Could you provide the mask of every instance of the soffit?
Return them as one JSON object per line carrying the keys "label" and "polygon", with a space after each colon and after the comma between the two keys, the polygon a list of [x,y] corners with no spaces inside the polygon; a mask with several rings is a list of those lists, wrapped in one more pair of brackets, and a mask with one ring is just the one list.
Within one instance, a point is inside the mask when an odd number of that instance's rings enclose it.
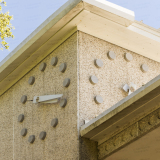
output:
{"label": "soffit", "polygon": [[119,150],[115,153],[114,153],[110,156],[104,159],[107,160],[141,160],[158,160],[160,156],[160,151],[159,153],[160,147],[159,143],[160,139],[160,127],[157,128],[145,135],[139,139],[133,142],[122,149]]}

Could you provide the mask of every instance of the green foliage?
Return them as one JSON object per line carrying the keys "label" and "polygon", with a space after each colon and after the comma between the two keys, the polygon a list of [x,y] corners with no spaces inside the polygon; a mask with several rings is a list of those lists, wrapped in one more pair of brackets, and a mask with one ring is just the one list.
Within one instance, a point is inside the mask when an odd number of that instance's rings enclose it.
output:
{"label": "green foliage", "polygon": [[14,28],[10,22],[13,18],[13,16],[11,16],[10,17],[9,12],[3,13],[2,10],[2,5],[6,6],[6,2],[4,0],[0,0],[0,31],[1,43],[0,41],[1,45],[1,49],[6,48],[4,49],[9,49],[9,46],[5,39],[8,38],[14,38],[14,36],[11,31],[13,28],[14,30]]}

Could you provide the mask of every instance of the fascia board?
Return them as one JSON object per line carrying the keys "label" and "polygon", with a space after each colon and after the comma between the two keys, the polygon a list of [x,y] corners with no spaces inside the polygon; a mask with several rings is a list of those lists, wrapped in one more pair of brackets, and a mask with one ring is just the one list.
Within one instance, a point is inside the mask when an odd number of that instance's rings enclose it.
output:
{"label": "fascia board", "polygon": [[[24,51],[30,47],[41,37],[53,26],[58,22],[70,11],[80,2],[82,1],[80,0],[69,0],[63,5],[48,18],[34,31],[23,41],[7,56],[0,62],[0,73],[6,68],[20,56],[21,56]],[[74,14],[70,16],[74,16],[72,17],[76,16]]]}
{"label": "fascia board", "polygon": [[131,21],[134,21],[135,19],[135,13],[132,11],[117,5],[112,3],[105,0],[82,0],[85,2],[97,7],[109,12],[121,17],[122,17]]}
{"label": "fascia board", "polygon": [[[68,23],[59,31],[54,34],[50,39],[46,41],[44,45],[41,46],[22,63],[13,71],[6,76],[8,77],[3,78],[0,83],[0,96],[12,86],[26,74],[34,67],[40,62],[49,54],[51,53],[61,44],[68,38],[77,31],[77,25],[82,21],[84,17],[91,13],[85,10],[82,10],[75,18]],[[4,77],[4,76],[1,72],[0,74],[0,78]],[[56,26],[56,25],[54,27],[58,28]],[[65,16],[64,18],[66,18]]]}
{"label": "fascia board", "polygon": [[136,22],[132,23],[128,28],[130,30],[144,36],[149,38],[158,42],[160,42],[160,32],[156,31],[158,30],[152,29],[149,27],[145,26],[142,24],[140,24]]}
{"label": "fascia board", "polygon": [[[67,2],[56,11],[43,23],[33,32],[19,45],[3,60],[0,63],[0,73],[2,73],[8,66],[12,65],[12,67],[9,67],[11,68],[6,70],[13,70],[20,65],[21,61],[20,63],[14,62],[17,58],[22,57],[23,52],[24,52],[29,48],[33,48],[33,50],[29,49],[33,52],[31,54],[35,51],[36,45],[33,43],[38,43],[36,44],[41,45],[50,37],[45,37],[44,34],[48,31],[58,22],[70,11],[80,2],[83,0],[68,0]],[[84,0],[84,1],[102,9],[109,11],[123,17],[127,17],[131,20],[135,19],[133,17],[134,13],[124,8],[111,3],[100,0]],[[22,62],[28,57],[30,56],[28,54],[27,56],[23,56]],[[41,43],[37,41],[41,38]],[[41,36],[44,36],[43,40],[42,40]],[[75,16],[74,14],[70,16]],[[125,15],[129,14],[128,15],[128,16]],[[7,71],[6,74],[7,76]]]}

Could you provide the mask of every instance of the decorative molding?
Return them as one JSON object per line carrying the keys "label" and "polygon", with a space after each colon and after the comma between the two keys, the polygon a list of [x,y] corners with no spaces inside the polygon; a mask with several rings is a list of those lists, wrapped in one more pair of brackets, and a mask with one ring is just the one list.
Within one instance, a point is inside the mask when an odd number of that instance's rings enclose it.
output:
{"label": "decorative molding", "polygon": [[134,21],[135,19],[135,13],[132,11],[128,9],[122,7],[110,2],[103,0],[82,0],[85,2],[89,4],[97,7],[101,9],[111,13],[118,16],[128,20],[129,21]]}
{"label": "decorative molding", "polygon": [[[98,146],[99,154],[99,159],[103,159],[109,156],[118,150],[124,147],[134,141],[143,136],[149,132],[153,130],[159,126],[160,126],[160,108],[159,108],[158,109],[149,114],[133,124],[116,135],[112,137],[103,143]],[[160,107],[160,105],[157,106],[159,106]]]}

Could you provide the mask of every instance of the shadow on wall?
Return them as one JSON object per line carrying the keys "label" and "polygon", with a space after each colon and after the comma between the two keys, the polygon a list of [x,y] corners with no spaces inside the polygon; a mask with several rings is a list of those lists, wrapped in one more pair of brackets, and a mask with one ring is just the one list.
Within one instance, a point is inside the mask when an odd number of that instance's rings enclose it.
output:
{"label": "shadow on wall", "polygon": [[88,140],[90,139],[80,137],[79,150],[79,159],[82,160],[97,160],[98,158],[98,151],[97,146],[98,148],[98,143],[94,141]]}

